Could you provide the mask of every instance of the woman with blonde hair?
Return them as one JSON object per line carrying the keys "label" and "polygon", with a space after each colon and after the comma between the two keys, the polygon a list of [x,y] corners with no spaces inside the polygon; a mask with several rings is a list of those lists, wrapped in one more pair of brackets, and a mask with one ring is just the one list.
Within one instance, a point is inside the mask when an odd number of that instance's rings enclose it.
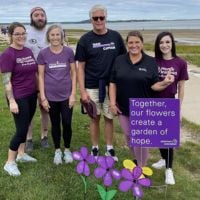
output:
{"label": "woman with blonde hair", "polygon": [[[71,128],[73,106],[75,102],[76,86],[76,69],[74,57],[74,54],[71,48],[64,46],[64,34],[62,28],[58,25],[54,24],[49,27],[46,34],[46,38],[50,46],[41,50],[37,58],[39,74],[39,85],[41,101],[43,108],[49,113],[51,124],[51,131],[54,144],[55,148],[55,153],[53,162],[57,165],[62,163],[62,158],[64,159],[65,163],[69,163],[73,161],[71,152],[70,151],[70,146],[72,134],[72,126]],[[61,127],[62,129],[62,134],[64,142],[64,157],[63,157],[60,145],[61,139]]]}

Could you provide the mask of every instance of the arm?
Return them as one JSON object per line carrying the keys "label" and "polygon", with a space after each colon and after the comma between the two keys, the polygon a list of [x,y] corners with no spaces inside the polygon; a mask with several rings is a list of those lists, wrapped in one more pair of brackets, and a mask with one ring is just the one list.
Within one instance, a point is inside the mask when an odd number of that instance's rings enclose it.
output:
{"label": "arm", "polygon": [[44,83],[44,70],[45,66],[43,65],[38,65],[38,74],[39,72],[38,76],[39,84],[40,98],[40,102],[44,109],[48,112],[50,107],[46,98],[44,88],[45,88]]}
{"label": "arm", "polygon": [[167,87],[174,82],[174,77],[175,76],[171,75],[171,71],[169,70],[164,80],[159,82],[157,82],[151,86],[151,89],[155,91],[161,91],[165,89]]}
{"label": "arm", "polygon": [[7,72],[2,74],[3,82],[5,89],[6,96],[9,102],[9,107],[11,112],[16,114],[19,113],[19,109],[17,104],[14,98],[12,89],[11,78],[11,72]]}
{"label": "arm", "polygon": [[69,98],[69,106],[70,108],[74,105],[75,101],[76,89],[76,64],[74,63],[70,63],[71,71],[72,85],[72,90],[71,94]]}
{"label": "arm", "polygon": [[179,81],[178,84],[178,97],[180,100],[180,105],[182,105],[183,100],[184,96],[184,92],[185,80],[181,80],[183,81]]}
{"label": "arm", "polygon": [[[181,80],[183,81],[179,81],[178,84],[178,97],[180,100],[180,112],[181,112],[181,107],[183,100],[184,96],[184,92],[185,80]],[[181,113],[180,114],[181,117],[180,118],[182,122],[182,117]]]}
{"label": "arm", "polygon": [[89,102],[90,100],[90,98],[85,88],[85,62],[78,62],[78,79],[80,92],[81,96],[81,99],[86,102]]}
{"label": "arm", "polygon": [[121,113],[121,112],[117,106],[116,103],[116,93],[117,89],[116,88],[116,84],[114,83],[110,83],[109,86],[109,93],[110,105],[110,109],[113,114],[116,115],[119,113]]}

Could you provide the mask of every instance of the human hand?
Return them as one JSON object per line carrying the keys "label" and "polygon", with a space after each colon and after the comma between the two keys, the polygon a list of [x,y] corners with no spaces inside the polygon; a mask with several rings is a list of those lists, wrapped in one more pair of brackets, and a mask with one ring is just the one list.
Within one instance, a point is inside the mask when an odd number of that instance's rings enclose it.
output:
{"label": "human hand", "polygon": [[75,99],[75,95],[73,94],[71,94],[69,98],[69,108],[72,108],[74,105],[76,100]]}
{"label": "human hand", "polygon": [[88,103],[90,102],[90,97],[87,91],[85,90],[81,92],[81,98],[83,102]]}
{"label": "human hand", "polygon": [[17,104],[15,100],[13,100],[9,102],[10,113],[11,112],[15,114],[18,114],[19,112],[18,104]]}
{"label": "human hand", "polygon": [[120,109],[119,110],[118,106],[114,105],[110,105],[110,111],[114,114],[112,115],[116,115],[115,116],[122,113]]}
{"label": "human hand", "polygon": [[169,85],[174,82],[175,78],[174,75],[172,75],[171,69],[169,69],[166,76],[164,80],[166,84],[170,84]]}
{"label": "human hand", "polygon": [[48,112],[49,112],[49,109],[50,107],[48,102],[47,99],[43,99],[42,101],[41,99],[41,104],[45,111]]}

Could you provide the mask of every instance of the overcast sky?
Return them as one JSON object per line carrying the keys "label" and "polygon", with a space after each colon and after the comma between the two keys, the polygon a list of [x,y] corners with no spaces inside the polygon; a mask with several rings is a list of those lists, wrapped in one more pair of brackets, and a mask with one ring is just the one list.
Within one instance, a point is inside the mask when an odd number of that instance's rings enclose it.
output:
{"label": "overcast sky", "polygon": [[0,0],[0,23],[9,23],[14,21],[25,22],[29,22],[29,15],[31,7],[39,6],[43,7],[46,11],[48,18],[48,22],[60,22],[79,21],[83,20],[88,19],[88,12],[91,6],[95,4],[102,4],[106,6],[108,10],[108,19],[111,20],[146,19],[162,19],[166,20],[175,19],[200,19],[200,0]]}

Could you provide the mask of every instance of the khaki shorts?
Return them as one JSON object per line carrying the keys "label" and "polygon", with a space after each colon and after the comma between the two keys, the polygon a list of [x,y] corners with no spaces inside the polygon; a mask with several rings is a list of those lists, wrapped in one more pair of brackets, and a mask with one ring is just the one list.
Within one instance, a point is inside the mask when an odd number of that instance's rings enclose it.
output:
{"label": "khaki shorts", "polygon": [[100,115],[102,110],[103,115],[109,119],[113,119],[113,115],[110,110],[109,107],[109,101],[107,92],[106,91],[106,95],[105,99],[103,103],[99,103],[99,89],[86,89],[86,90],[88,93],[92,101],[94,101],[94,102],[96,105],[97,111],[97,115]]}

